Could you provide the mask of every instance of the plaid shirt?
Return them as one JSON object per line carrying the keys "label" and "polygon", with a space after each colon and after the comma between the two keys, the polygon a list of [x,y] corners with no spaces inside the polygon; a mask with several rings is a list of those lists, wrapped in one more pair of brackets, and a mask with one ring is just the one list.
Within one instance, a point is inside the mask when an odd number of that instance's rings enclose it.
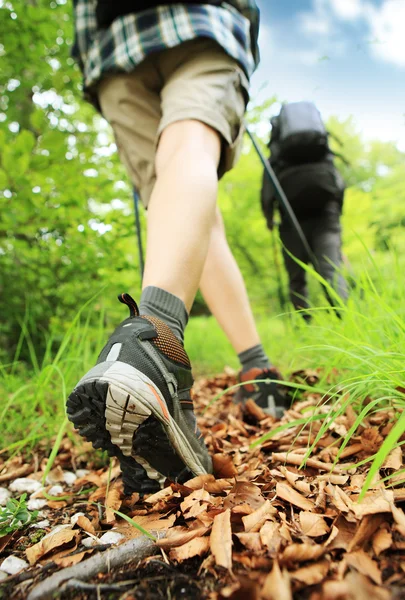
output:
{"label": "plaid shirt", "polygon": [[117,72],[130,72],[151,53],[176,46],[186,41],[200,37],[212,38],[231,56],[241,65],[249,78],[259,61],[257,38],[259,19],[259,11],[254,0],[232,0],[239,10],[225,3],[221,6],[190,4],[180,4],[164,5],[138,13],[119,17],[106,29],[97,30],[95,10],[97,0],[74,0],[75,30],[75,40],[72,55],[78,63],[83,73],[85,97],[97,104],[96,98],[92,94],[92,88],[106,73]]}

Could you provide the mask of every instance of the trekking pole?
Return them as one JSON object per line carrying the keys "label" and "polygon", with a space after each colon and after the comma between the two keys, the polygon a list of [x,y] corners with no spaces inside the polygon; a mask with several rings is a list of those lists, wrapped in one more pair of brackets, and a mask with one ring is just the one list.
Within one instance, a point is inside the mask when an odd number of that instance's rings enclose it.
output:
{"label": "trekking pole", "polygon": [[138,244],[139,264],[141,273],[141,277],[143,278],[144,268],[144,259],[142,242],[141,229],[139,207],[139,197],[137,192],[134,188],[133,193],[135,216],[135,221],[137,240]]}
{"label": "trekking pole", "polygon": [[[311,262],[316,272],[320,275],[319,266],[317,259],[311,249],[304,233],[290,204],[283,190],[273,169],[261,150],[252,132],[250,131],[245,121],[245,129],[256,151],[268,177],[275,190],[278,200],[284,208],[287,215],[288,219],[295,230],[306,252],[309,262]],[[321,284],[324,293],[327,300],[333,308],[335,305],[326,288],[323,284]],[[337,312],[335,312],[336,316],[340,319],[341,315]]]}
{"label": "trekking pole", "polygon": [[318,273],[318,262],[310,247],[305,235],[289,202],[280,184],[274,171],[261,150],[253,134],[245,124],[245,127],[248,135],[261,161],[267,175],[274,188],[277,197],[280,203],[283,207],[291,224],[295,230],[305,250],[310,261],[314,266],[315,269]]}
{"label": "trekking pole", "polygon": [[271,236],[273,253],[273,257],[277,278],[277,282],[279,302],[282,309],[286,306],[286,299],[284,295],[283,288],[281,269],[279,260],[277,244],[276,241],[274,227],[270,232]]}

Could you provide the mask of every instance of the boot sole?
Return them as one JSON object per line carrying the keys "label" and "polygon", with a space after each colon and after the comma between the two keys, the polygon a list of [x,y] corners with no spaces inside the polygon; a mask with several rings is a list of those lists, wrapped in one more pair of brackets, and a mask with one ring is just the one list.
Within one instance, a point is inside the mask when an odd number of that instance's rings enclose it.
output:
{"label": "boot sole", "polygon": [[207,472],[184,434],[170,414],[165,400],[156,385],[144,374],[129,364],[117,361],[99,364],[87,373],[69,397],[67,404],[68,417],[80,434],[93,444],[94,448],[101,448],[118,457],[123,467],[123,479],[130,487],[131,469],[128,463],[132,464],[133,478],[135,469],[134,460],[139,474],[139,464],[145,471],[154,484],[161,479],[160,473],[171,479],[176,479],[182,474],[187,477],[190,473],[199,475]]}

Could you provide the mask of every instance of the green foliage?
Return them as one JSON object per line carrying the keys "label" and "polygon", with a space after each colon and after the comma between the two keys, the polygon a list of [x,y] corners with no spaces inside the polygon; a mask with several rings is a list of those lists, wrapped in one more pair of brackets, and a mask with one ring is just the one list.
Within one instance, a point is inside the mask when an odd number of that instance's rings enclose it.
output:
{"label": "green foliage", "polygon": [[2,537],[25,527],[35,521],[38,515],[38,511],[29,511],[27,507],[26,498],[27,494],[23,494],[19,499],[10,498],[4,507],[0,507],[0,537]]}

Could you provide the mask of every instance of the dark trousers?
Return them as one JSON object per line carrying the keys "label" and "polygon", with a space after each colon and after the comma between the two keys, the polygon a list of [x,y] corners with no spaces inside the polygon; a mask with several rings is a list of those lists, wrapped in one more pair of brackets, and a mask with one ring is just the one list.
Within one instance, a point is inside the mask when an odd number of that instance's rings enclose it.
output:
{"label": "dark trousers", "polygon": [[[342,299],[346,300],[348,296],[348,288],[347,283],[340,273],[336,272],[342,265],[340,215],[327,215],[300,220],[300,224],[307,239],[311,249],[317,260],[320,274],[327,282],[331,284]],[[308,308],[308,290],[305,270],[292,259],[283,248],[283,256],[289,279],[290,298],[295,308],[300,309]],[[303,245],[295,231],[288,225],[281,224],[280,229],[280,238],[285,248],[303,263],[308,264],[309,261]]]}

